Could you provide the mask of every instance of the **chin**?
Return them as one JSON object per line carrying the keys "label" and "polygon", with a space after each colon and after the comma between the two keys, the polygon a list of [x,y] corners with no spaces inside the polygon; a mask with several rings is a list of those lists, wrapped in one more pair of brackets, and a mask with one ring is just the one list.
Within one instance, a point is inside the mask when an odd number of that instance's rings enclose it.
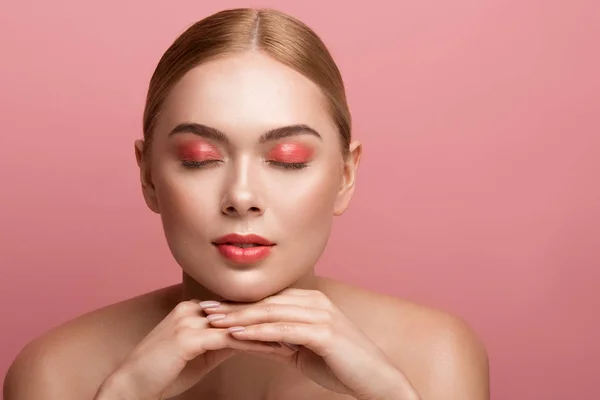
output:
{"label": "chin", "polygon": [[227,293],[221,296],[227,301],[243,303],[251,303],[261,301],[273,293],[255,292],[248,292],[244,293],[238,292],[236,293]]}
{"label": "chin", "polygon": [[286,288],[284,287],[286,286],[273,288],[271,285],[258,285],[232,285],[224,287],[215,288],[214,292],[227,301],[248,303],[262,300]]}
{"label": "chin", "polygon": [[205,287],[209,290],[223,299],[228,301],[239,302],[256,302],[281,291],[293,283],[281,276],[277,276],[267,270],[260,271],[256,270],[249,270],[245,271],[229,271],[226,273],[215,273],[210,282],[203,279],[196,280],[202,285],[205,281]]}

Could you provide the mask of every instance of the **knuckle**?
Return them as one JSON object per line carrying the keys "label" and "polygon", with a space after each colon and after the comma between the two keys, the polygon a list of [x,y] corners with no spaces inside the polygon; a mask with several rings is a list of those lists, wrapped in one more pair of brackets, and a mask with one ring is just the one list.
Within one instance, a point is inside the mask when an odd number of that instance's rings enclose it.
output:
{"label": "knuckle", "polygon": [[173,312],[176,317],[182,317],[188,315],[192,312],[196,310],[198,305],[195,303],[191,301],[185,301],[178,303],[174,309]]}
{"label": "knuckle", "polygon": [[328,308],[331,303],[330,299],[322,292],[317,290],[310,290],[309,293],[312,303],[321,308]]}
{"label": "knuckle", "polygon": [[292,329],[291,325],[290,325],[286,323],[278,323],[277,325],[276,323],[276,328],[279,332],[286,333],[291,331]]}
{"label": "knuckle", "polygon": [[322,343],[331,343],[333,340],[335,333],[333,327],[330,325],[322,325],[319,332],[319,338]]}
{"label": "knuckle", "polygon": [[321,313],[320,318],[323,324],[328,325],[330,325],[334,320],[334,318],[333,313],[329,310],[322,310]]}
{"label": "knuckle", "polygon": [[312,297],[318,298],[324,294],[320,291],[315,289],[305,291]]}
{"label": "knuckle", "polygon": [[176,320],[174,325],[176,330],[180,330],[197,329],[205,327],[206,324],[203,318],[198,317],[194,317],[189,315],[186,315]]}
{"label": "knuckle", "polygon": [[319,301],[325,302],[329,303],[330,301],[328,297],[323,293],[319,291],[316,291],[315,296]]}
{"label": "knuckle", "polygon": [[276,305],[273,303],[268,303],[263,306],[263,311],[266,313],[274,313],[276,310]]}
{"label": "knuckle", "polygon": [[184,325],[179,324],[175,326],[173,334],[174,335],[174,339],[176,343],[181,346],[185,345],[190,335],[190,328]]}
{"label": "knuckle", "polygon": [[332,311],[334,309],[334,305],[331,301],[326,295],[322,294],[323,295],[317,296],[317,300],[320,307],[326,310]]}

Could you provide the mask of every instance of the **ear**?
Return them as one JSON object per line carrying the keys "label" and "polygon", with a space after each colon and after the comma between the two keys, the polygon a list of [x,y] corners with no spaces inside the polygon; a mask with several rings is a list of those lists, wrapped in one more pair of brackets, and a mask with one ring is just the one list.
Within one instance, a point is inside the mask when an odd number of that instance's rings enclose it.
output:
{"label": "ear", "polygon": [[140,139],[134,142],[136,161],[140,170],[140,177],[143,195],[146,203],[150,210],[156,213],[160,213],[159,209],[159,205],[156,193],[155,187],[152,181],[151,170],[151,164],[148,155],[144,150],[146,143]]}
{"label": "ear", "polygon": [[342,181],[336,200],[334,207],[334,215],[338,216],[344,213],[348,206],[354,191],[356,176],[362,153],[362,145],[359,141],[354,141],[350,144],[349,153],[344,161]]}

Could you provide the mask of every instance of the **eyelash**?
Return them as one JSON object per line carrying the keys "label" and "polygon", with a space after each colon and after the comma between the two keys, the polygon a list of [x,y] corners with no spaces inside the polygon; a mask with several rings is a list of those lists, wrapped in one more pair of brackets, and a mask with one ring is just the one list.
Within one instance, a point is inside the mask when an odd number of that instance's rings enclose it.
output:
{"label": "eyelash", "polygon": [[[304,169],[309,165],[306,163],[298,162],[290,163],[286,163],[274,161],[268,161],[268,163],[275,166],[279,168],[295,170]],[[201,168],[210,164],[221,162],[221,160],[209,160],[201,161],[185,160],[180,161],[184,167],[193,169]]]}
{"label": "eyelash", "polygon": [[290,163],[286,163],[274,161],[267,161],[272,165],[282,168],[287,169],[296,169],[296,170],[305,168],[309,165],[306,163],[298,162]]}
{"label": "eyelash", "polygon": [[208,160],[200,161],[186,160],[182,160],[181,162],[184,167],[193,169],[194,168],[200,168],[210,164],[212,164],[220,162],[220,160]]}

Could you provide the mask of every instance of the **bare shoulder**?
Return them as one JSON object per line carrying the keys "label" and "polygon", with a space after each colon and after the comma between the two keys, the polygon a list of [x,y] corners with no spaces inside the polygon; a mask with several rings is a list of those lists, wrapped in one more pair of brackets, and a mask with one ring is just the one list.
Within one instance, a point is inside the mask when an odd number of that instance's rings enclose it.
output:
{"label": "bare shoulder", "polygon": [[468,399],[487,400],[489,396],[489,363],[486,348],[476,333],[463,319],[444,311],[332,280],[324,280],[324,285],[326,293],[342,311],[380,347],[409,379],[423,398]]}
{"label": "bare shoulder", "polygon": [[173,286],[127,299],[90,312],[62,324],[29,342],[20,352],[11,365],[5,378],[3,387],[4,399],[7,400],[92,398],[100,385],[130,351],[167,313],[178,293],[178,287]]}

